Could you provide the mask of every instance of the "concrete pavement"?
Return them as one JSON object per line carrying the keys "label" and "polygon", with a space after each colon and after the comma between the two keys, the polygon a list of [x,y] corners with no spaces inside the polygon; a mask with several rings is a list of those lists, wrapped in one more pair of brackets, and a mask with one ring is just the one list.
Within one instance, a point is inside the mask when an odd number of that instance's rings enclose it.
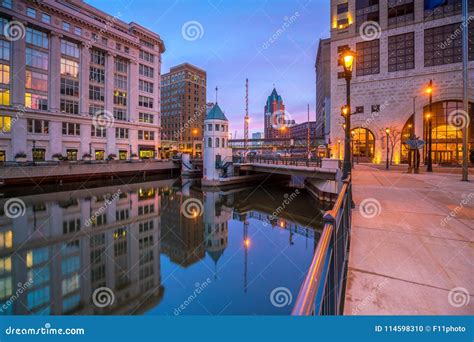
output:
{"label": "concrete pavement", "polygon": [[353,211],[353,223],[344,314],[349,315],[457,315],[474,314],[474,181],[461,183],[459,174],[429,174],[411,175],[398,171],[386,171],[359,164],[353,172],[353,194],[356,207]]}

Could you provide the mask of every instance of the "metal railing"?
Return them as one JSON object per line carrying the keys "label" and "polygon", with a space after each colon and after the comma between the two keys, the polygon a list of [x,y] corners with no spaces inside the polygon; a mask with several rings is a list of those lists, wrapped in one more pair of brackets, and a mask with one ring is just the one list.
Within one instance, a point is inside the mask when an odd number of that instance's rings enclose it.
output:
{"label": "metal railing", "polygon": [[313,157],[309,159],[308,158],[276,156],[272,157],[268,156],[264,157],[260,156],[248,156],[246,157],[234,157],[234,163],[256,163],[278,165],[300,166],[313,167],[321,167],[322,162],[321,158],[315,158]]}
{"label": "metal railing", "polygon": [[310,267],[299,293],[292,311],[292,315],[340,315],[343,311],[346,279],[348,264],[348,255],[351,224],[352,184],[350,177],[344,181],[343,186],[332,210],[326,212],[323,218],[325,225],[319,241]]}

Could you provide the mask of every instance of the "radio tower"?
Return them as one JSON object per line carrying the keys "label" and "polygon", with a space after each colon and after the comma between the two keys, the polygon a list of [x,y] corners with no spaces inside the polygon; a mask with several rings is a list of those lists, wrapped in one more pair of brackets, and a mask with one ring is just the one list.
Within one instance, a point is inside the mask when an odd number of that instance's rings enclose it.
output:
{"label": "radio tower", "polygon": [[245,151],[247,148],[247,144],[249,136],[249,123],[248,104],[248,77],[246,80],[246,112],[244,120],[244,145]]}

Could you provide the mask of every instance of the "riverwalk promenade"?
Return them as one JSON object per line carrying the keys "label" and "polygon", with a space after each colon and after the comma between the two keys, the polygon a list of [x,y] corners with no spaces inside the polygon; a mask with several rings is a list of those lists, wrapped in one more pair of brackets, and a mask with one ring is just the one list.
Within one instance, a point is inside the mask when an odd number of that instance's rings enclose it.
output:
{"label": "riverwalk promenade", "polygon": [[474,314],[474,178],[471,173],[471,182],[460,182],[460,174],[436,173],[408,174],[399,169],[391,171],[382,170],[366,165],[357,165],[353,173],[353,194],[356,207],[353,211],[353,222],[349,260],[349,268],[344,311],[344,315],[459,315]]}

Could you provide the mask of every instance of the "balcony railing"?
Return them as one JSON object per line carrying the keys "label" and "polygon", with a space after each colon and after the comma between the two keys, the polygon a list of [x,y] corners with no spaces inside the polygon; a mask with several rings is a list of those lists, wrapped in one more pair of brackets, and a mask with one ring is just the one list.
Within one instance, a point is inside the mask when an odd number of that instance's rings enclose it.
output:
{"label": "balcony railing", "polygon": [[344,181],[343,186],[332,210],[326,212],[323,218],[325,225],[319,241],[310,267],[299,293],[291,315],[339,315],[343,313],[345,280],[347,274],[349,242],[351,226],[352,185],[350,177]]}

